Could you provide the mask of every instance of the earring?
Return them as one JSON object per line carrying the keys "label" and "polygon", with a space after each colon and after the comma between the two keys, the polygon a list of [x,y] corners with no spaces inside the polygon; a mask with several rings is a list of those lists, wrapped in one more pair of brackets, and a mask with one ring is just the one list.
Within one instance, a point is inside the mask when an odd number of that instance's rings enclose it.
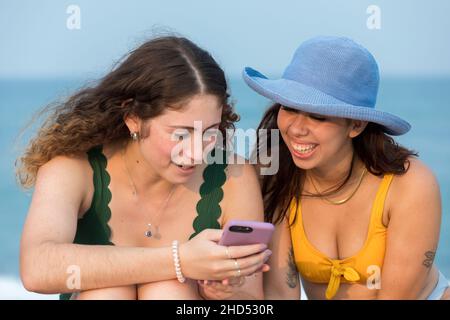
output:
{"label": "earring", "polygon": [[139,139],[139,133],[137,132],[132,132],[130,135],[133,141],[138,141]]}

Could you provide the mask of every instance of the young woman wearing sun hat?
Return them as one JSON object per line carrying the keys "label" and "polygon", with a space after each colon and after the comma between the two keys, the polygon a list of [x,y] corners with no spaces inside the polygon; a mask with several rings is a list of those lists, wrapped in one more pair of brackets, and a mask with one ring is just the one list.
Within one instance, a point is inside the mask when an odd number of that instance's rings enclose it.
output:
{"label": "young woman wearing sun hat", "polygon": [[[298,271],[309,299],[439,299],[448,294],[448,282],[433,263],[438,243],[441,218],[441,201],[438,183],[431,170],[417,158],[417,154],[397,144],[391,136],[402,135],[409,131],[410,125],[399,117],[375,109],[379,80],[378,66],[370,52],[350,39],[341,37],[315,37],[300,45],[281,79],[271,80],[252,68],[245,68],[243,75],[245,81],[252,89],[274,102],[262,119],[258,129],[279,129],[282,137],[279,146],[265,145],[272,151],[279,151],[280,169],[276,174],[262,177],[262,189],[264,198],[266,219],[278,225],[272,244],[271,270],[265,275],[265,298],[299,298]],[[259,143],[258,152],[264,146]]]}

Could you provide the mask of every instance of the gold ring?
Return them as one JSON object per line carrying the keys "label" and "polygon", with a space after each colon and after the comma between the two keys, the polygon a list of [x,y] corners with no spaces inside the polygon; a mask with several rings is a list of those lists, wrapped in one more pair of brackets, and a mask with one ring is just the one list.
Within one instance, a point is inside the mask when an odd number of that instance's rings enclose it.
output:
{"label": "gold ring", "polygon": [[241,272],[240,267],[238,263],[237,259],[234,259],[235,266],[237,270],[237,275],[238,273],[237,277],[240,277],[241,276]]}
{"label": "gold ring", "polygon": [[228,247],[225,247],[227,257],[229,258],[227,259],[232,259],[232,258],[229,252]]}

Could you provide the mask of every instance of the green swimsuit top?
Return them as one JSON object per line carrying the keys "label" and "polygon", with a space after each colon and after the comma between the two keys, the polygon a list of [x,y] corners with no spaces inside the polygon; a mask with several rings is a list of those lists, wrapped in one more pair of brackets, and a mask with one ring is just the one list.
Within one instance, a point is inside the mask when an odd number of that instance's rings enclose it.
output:
{"label": "green swimsuit top", "polygon": [[[111,231],[108,223],[111,216],[111,212],[109,205],[112,195],[109,189],[110,177],[106,170],[107,164],[107,160],[102,151],[102,146],[97,146],[87,152],[89,162],[93,170],[93,174],[94,192],[91,206],[81,219],[78,220],[76,234],[74,239],[74,243],[88,245],[114,245],[111,241]],[[189,240],[205,229],[220,229],[221,227],[218,220],[221,215],[221,208],[219,204],[223,197],[223,192],[222,187],[226,180],[226,175],[225,171],[227,164],[221,164],[214,162],[208,164],[203,173],[203,182],[199,189],[201,198],[196,205],[197,216],[193,222],[194,233],[189,237]],[[225,150],[213,149],[209,156],[214,158],[216,150],[223,153],[222,159],[227,159]],[[71,293],[60,294],[60,299],[67,300],[71,298]]]}

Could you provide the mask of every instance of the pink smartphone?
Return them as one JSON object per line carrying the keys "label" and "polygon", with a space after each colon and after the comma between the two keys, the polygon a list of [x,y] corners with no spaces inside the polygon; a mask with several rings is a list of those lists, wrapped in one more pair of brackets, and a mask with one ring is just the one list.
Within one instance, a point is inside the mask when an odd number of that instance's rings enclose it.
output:
{"label": "pink smartphone", "polygon": [[270,223],[264,222],[249,221],[239,220],[231,220],[225,225],[223,233],[218,245],[229,246],[236,246],[243,245],[258,244],[262,243],[268,245],[272,236],[274,229],[274,225]]}

